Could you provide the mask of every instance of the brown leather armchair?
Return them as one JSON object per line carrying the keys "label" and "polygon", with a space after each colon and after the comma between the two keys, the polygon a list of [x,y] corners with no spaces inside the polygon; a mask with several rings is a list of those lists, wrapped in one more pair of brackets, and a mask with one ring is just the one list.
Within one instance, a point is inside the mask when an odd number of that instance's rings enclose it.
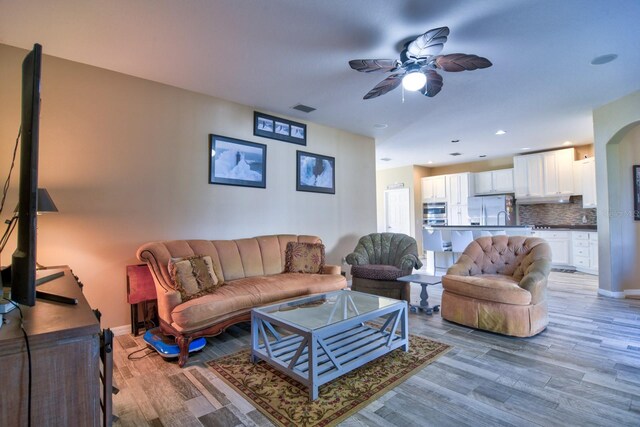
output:
{"label": "brown leather armchair", "polygon": [[548,313],[546,297],[547,280],[551,265],[551,248],[542,238],[519,236],[489,236],[479,238],[469,244],[456,263],[450,267],[442,280],[443,290],[441,306],[441,314],[444,319],[475,328],[512,336],[526,337],[535,335],[545,329],[548,323]]}
{"label": "brown leather armchair", "polygon": [[346,262],[351,265],[352,284],[351,289],[353,290],[406,301],[410,304],[410,283],[397,281],[396,278],[411,274],[413,269],[422,267],[422,262],[418,259],[417,246],[415,239],[407,235],[399,233],[374,233],[361,237],[354,251],[346,257]]}

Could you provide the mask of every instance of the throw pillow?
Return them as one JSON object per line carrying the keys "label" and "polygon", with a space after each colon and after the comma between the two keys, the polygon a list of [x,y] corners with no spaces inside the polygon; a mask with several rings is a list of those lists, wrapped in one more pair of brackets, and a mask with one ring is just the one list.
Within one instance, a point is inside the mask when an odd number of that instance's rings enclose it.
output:
{"label": "throw pillow", "polygon": [[176,290],[181,293],[182,302],[213,292],[223,285],[222,280],[219,280],[215,273],[212,260],[210,256],[200,255],[184,258],[172,259],[169,263],[168,269]]}
{"label": "throw pillow", "polygon": [[321,243],[314,244],[308,243],[288,242],[285,254],[285,272],[292,273],[320,273],[323,269],[325,262],[325,246]]}

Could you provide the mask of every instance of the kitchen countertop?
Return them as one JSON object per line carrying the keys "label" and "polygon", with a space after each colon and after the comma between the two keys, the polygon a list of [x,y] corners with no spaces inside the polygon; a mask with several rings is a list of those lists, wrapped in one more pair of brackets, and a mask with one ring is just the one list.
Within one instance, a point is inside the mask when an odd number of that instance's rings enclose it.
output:
{"label": "kitchen countertop", "polygon": [[597,225],[575,224],[577,225],[537,225],[533,226],[533,230],[578,230],[597,231]]}
{"label": "kitchen countertop", "polygon": [[486,226],[480,225],[432,225],[423,227],[427,228],[431,228],[458,229],[464,228],[489,230],[494,229],[498,230],[501,229],[516,229],[529,228],[533,229],[534,227],[530,225],[490,225]]}

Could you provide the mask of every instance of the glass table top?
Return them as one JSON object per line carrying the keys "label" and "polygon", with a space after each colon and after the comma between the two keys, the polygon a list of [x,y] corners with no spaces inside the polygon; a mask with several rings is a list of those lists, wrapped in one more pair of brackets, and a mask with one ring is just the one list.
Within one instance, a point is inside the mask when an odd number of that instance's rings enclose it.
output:
{"label": "glass table top", "polygon": [[368,313],[397,304],[402,304],[406,302],[393,299],[347,290],[341,290],[325,294],[317,295],[254,309],[256,313],[264,314],[273,319],[284,321],[293,325],[313,330],[330,325],[364,314]]}

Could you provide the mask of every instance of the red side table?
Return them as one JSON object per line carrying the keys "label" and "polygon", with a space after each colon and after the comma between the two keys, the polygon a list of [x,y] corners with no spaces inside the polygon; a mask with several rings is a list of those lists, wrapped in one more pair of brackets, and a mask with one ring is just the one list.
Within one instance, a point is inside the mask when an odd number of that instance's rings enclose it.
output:
{"label": "red side table", "polygon": [[[131,331],[134,336],[138,336],[138,331],[140,327],[145,327],[148,315],[148,303],[157,300],[155,285],[150,271],[145,263],[140,265],[127,265],[127,301],[131,306]],[[139,304],[142,304],[143,316],[142,322],[138,316],[139,310]]]}

